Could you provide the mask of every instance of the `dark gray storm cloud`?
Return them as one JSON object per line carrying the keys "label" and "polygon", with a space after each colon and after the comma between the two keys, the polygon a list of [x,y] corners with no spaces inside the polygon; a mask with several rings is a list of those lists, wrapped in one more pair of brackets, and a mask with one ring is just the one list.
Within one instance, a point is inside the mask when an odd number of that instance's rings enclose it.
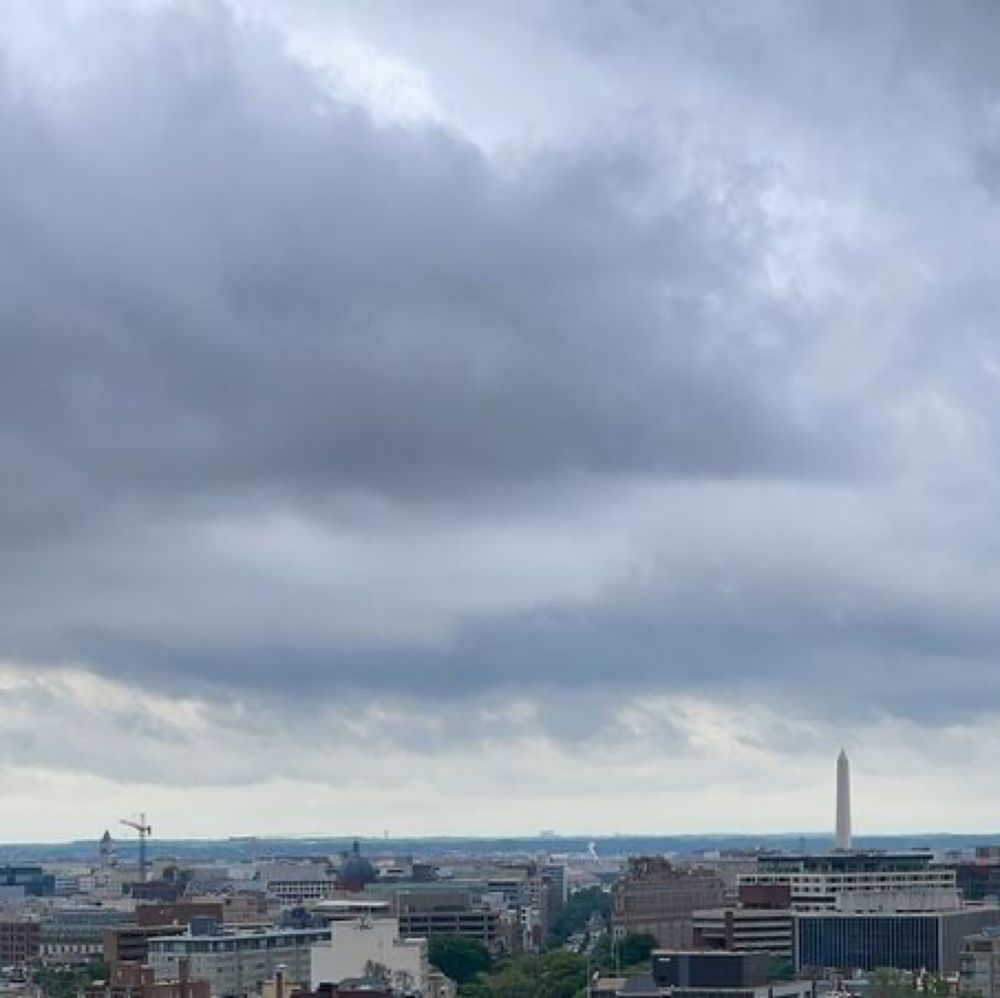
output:
{"label": "dark gray storm cloud", "polygon": [[[203,4],[13,6],[0,27],[0,467],[0,656],[39,666],[70,662],[152,688],[244,697],[404,698],[431,712],[440,702],[528,690],[545,697],[566,684],[602,703],[626,676],[632,690],[732,690],[804,703],[845,690],[866,695],[871,711],[924,717],[943,670],[976,683],[978,697],[946,696],[945,715],[997,710],[995,597],[997,404],[995,161],[1000,133],[1000,80],[982,41],[996,30],[990,5],[756,5],[736,13],[719,5],[535,5],[519,24],[486,6],[497,32],[490,42],[443,6],[420,24],[402,9],[367,5],[347,27],[423,71],[442,111],[423,120],[387,121],[294,52],[268,5]],[[465,89],[433,46],[451,38],[459,68],[480,45],[481,71]],[[570,741],[599,717],[552,712],[538,726]],[[307,3],[298,14],[317,41],[345,26]],[[513,69],[523,39],[554,58]]]}

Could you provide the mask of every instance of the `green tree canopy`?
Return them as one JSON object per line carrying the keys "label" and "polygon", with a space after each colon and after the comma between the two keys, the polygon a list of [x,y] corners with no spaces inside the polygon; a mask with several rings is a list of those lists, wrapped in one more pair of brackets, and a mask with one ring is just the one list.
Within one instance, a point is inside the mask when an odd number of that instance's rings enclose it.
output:
{"label": "green tree canopy", "polygon": [[471,981],[479,974],[489,970],[492,964],[492,958],[487,948],[478,941],[457,936],[431,937],[428,948],[428,958],[430,963],[447,976],[461,985]]}
{"label": "green tree canopy", "polygon": [[593,886],[576,891],[569,895],[566,905],[554,925],[551,934],[552,942],[557,945],[565,943],[571,935],[584,931],[593,915],[598,915],[605,924],[610,916],[611,899],[609,893],[599,886]]}
{"label": "green tree canopy", "polygon": [[490,973],[483,973],[473,981],[463,985],[460,990],[461,998],[575,998],[586,987],[587,962],[585,957],[562,950],[553,950],[539,955],[527,954],[501,960]]}
{"label": "green tree canopy", "polygon": [[631,933],[616,942],[612,940],[611,935],[607,933],[600,937],[591,954],[593,966],[603,971],[613,971],[635,968],[646,963],[657,944],[656,938],[647,933]]}
{"label": "green tree canopy", "polygon": [[38,968],[33,977],[33,981],[47,998],[77,998],[78,993],[88,985],[98,980],[106,980],[108,976],[108,966],[102,962],[96,961],[84,967],[59,967],[43,966]]}
{"label": "green tree canopy", "polygon": [[657,945],[657,939],[649,933],[627,934],[619,943],[620,961],[622,968],[631,968],[648,961],[653,950]]}

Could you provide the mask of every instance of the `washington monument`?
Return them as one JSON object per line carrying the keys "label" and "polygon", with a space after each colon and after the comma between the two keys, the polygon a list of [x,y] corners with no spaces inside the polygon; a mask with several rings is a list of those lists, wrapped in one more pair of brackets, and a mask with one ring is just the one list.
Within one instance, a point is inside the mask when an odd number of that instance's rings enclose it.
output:
{"label": "washington monument", "polygon": [[852,834],[851,829],[850,782],[850,765],[846,752],[842,749],[837,759],[836,794],[836,850],[850,850]]}

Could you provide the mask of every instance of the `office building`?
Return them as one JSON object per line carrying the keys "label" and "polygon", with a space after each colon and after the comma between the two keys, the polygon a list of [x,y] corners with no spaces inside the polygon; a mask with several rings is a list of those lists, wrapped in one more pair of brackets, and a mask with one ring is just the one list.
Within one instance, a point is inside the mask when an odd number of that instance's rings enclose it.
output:
{"label": "office building", "polygon": [[399,920],[400,934],[408,938],[431,938],[435,936],[452,935],[479,941],[493,952],[510,952],[520,948],[515,919],[505,917],[507,908],[490,906],[478,892],[432,885],[422,885],[401,888],[393,892],[391,899],[391,915]]}
{"label": "office building", "polygon": [[963,942],[960,954],[959,971],[962,992],[976,995],[980,998],[1000,998],[1000,931],[988,931],[967,937]]}
{"label": "office building", "polygon": [[126,908],[112,905],[86,905],[82,904],[54,908],[42,918],[40,934],[40,956],[43,961],[59,963],[66,962],[78,962],[85,963],[103,955],[106,934],[112,930],[134,925],[134,913]]}
{"label": "office building", "polygon": [[157,981],[177,979],[181,961],[187,960],[191,978],[208,980],[212,995],[218,998],[240,998],[255,993],[282,967],[289,980],[309,980],[312,946],[327,941],[330,936],[330,929],[240,931],[223,928],[213,923],[202,924],[195,921],[186,933],[149,939],[149,959]]}
{"label": "office building", "polygon": [[815,984],[810,981],[774,982],[770,976],[771,959],[766,953],[742,953],[657,950],[652,955],[652,981],[661,994],[668,994],[675,998],[815,998]]}
{"label": "office building", "polygon": [[25,897],[51,897],[55,894],[56,876],[51,873],[46,873],[40,865],[28,864],[8,864],[0,866],[0,900],[14,900]]}
{"label": "office building", "polygon": [[326,863],[301,862],[303,863],[279,863],[267,864],[260,869],[260,880],[268,895],[283,903],[290,904],[300,904],[307,901],[328,898],[337,891],[337,876]]}
{"label": "office building", "polygon": [[21,918],[8,918],[0,921],[0,966],[20,968],[38,961],[40,956],[41,936],[40,922],[34,915]]}
{"label": "office building", "polygon": [[126,926],[105,931],[103,953],[104,962],[111,967],[121,964],[143,965],[148,962],[149,952],[149,941],[150,937],[176,934],[177,928],[173,926]]}
{"label": "office building", "polygon": [[842,971],[873,970],[883,966],[912,971],[924,970],[937,974],[952,974],[958,970],[963,941],[968,936],[1000,923],[1000,909],[993,906],[970,906],[946,911],[876,913],[815,911],[795,913],[795,964],[798,971],[833,968]]}
{"label": "office building", "polygon": [[764,887],[782,887],[788,890],[788,906],[795,911],[829,911],[862,909],[928,911],[959,907],[960,903],[954,870],[933,866],[931,852],[911,851],[892,852],[856,851],[809,854],[766,854],[759,858],[757,872],[740,876],[740,891]]}
{"label": "office building", "polygon": [[728,907],[696,911],[693,915],[693,949],[754,953],[760,952],[788,958],[792,958],[794,937],[792,912],[786,910]]}
{"label": "office building", "polygon": [[1000,900],[1000,858],[988,847],[980,847],[972,859],[958,859],[945,862],[940,865],[955,872],[957,885],[964,899],[968,901]]}
{"label": "office building", "polygon": [[649,933],[662,946],[688,950],[693,944],[693,915],[696,910],[722,907],[725,902],[725,885],[716,871],[697,867],[689,868],[676,866],[662,856],[632,858],[624,875],[617,880],[612,889],[612,923],[615,934],[619,936],[634,933]]}

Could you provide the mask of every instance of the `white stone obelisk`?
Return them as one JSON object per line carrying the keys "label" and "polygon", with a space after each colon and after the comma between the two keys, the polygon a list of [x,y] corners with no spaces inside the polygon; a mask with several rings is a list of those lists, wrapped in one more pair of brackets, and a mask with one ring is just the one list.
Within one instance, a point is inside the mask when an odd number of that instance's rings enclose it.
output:
{"label": "white stone obelisk", "polygon": [[846,752],[842,749],[837,759],[836,780],[836,849],[841,850],[850,850],[852,837],[851,824],[850,779],[850,765]]}

